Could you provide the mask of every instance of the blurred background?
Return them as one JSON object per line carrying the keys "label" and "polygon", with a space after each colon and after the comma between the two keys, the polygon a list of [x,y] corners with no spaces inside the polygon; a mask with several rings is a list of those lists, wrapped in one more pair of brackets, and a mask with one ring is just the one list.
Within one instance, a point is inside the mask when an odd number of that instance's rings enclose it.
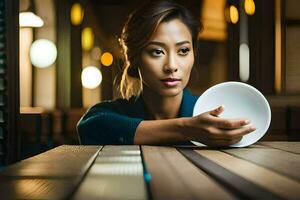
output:
{"label": "blurred background", "polygon": [[[98,102],[118,98],[119,77],[122,70],[122,58],[118,41],[122,27],[130,12],[142,3],[141,0],[0,0],[0,167],[37,154],[62,144],[78,144],[76,129],[76,123],[88,108]],[[263,140],[282,140],[295,141],[300,139],[300,14],[300,1],[291,0],[175,0],[191,10],[196,18],[203,23],[204,29],[199,35],[199,64],[194,72],[188,87],[191,92],[199,95],[214,84],[231,80],[244,82],[252,85],[258,89],[267,97],[272,108],[272,120],[270,129]]]}

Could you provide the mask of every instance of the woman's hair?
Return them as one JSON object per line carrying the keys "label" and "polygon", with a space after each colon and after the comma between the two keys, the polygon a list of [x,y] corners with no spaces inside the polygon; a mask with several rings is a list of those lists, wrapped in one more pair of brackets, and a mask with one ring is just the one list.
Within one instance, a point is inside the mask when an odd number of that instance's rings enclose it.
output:
{"label": "woman's hair", "polygon": [[121,36],[119,40],[124,53],[124,66],[119,90],[120,90],[122,97],[127,99],[133,95],[139,95],[142,91],[143,86],[142,83],[142,78],[139,70],[141,54],[142,50],[147,44],[151,36],[156,30],[159,24],[163,22],[169,21],[174,19],[178,19],[186,25],[191,33],[195,59],[196,64],[197,37],[200,30],[200,24],[199,20],[195,20],[190,12],[184,7],[172,1],[168,0],[160,1],[151,1],[145,4],[131,14],[128,19],[123,28]]}

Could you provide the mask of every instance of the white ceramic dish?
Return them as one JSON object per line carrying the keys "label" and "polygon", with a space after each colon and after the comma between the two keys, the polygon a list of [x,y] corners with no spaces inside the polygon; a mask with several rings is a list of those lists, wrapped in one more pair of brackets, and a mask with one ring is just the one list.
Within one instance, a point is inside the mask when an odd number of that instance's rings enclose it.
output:
{"label": "white ceramic dish", "polygon": [[[271,120],[271,112],[270,107],[268,102],[262,93],[255,88],[247,84],[239,82],[225,82],[214,86],[205,91],[198,99],[194,107],[193,116],[212,110],[222,105],[225,107],[225,111],[218,117],[231,119],[242,118],[249,119],[252,125],[256,126],[256,130],[244,136],[243,136],[242,140],[235,144],[231,145],[231,147],[245,147],[250,145],[258,141],[265,134],[269,127]],[[195,145],[204,146],[200,142],[192,141]]]}

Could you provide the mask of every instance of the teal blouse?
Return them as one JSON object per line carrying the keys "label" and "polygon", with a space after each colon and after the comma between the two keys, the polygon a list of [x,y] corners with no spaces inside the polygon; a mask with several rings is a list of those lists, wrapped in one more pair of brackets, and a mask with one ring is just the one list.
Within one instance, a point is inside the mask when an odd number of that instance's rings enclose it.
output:
{"label": "teal blouse", "polygon": [[[103,145],[112,144],[116,145],[127,144],[134,144],[134,136],[137,128],[140,122],[144,120],[149,120],[149,115],[145,108],[144,102],[142,98],[133,96],[129,100],[123,99],[119,99],[112,101],[108,101],[99,103],[90,108],[83,116],[80,120],[77,125],[77,131],[79,135],[79,139],[81,144],[88,145]],[[183,96],[178,117],[191,117],[193,113],[193,108],[198,98],[198,96],[191,95],[186,89],[183,92]]]}

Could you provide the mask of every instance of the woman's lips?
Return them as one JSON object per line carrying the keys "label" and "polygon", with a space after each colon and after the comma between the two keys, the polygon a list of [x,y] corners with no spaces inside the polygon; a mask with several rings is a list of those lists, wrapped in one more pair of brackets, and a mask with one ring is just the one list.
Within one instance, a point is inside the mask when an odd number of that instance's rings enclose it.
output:
{"label": "woman's lips", "polygon": [[168,87],[174,87],[178,85],[180,83],[181,79],[173,78],[165,78],[167,79],[163,79],[161,80],[164,85]]}

